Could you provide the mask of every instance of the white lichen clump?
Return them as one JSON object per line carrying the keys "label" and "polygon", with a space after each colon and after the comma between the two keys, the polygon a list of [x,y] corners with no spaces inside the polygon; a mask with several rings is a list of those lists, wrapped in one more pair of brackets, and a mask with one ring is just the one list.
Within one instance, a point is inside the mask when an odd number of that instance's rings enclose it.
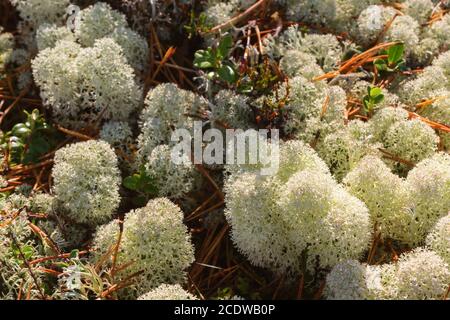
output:
{"label": "white lichen clump", "polygon": [[376,112],[374,116],[370,119],[369,123],[371,132],[374,140],[379,141],[384,141],[386,137],[386,134],[391,126],[395,123],[400,121],[407,120],[409,116],[407,111],[405,109],[401,108],[390,107],[386,107]]}
{"label": "white lichen clump", "polygon": [[5,64],[9,62],[10,62],[12,53],[13,53],[14,43],[14,38],[12,34],[10,33],[3,33],[3,29],[4,28],[0,27],[0,69],[5,69]]}
{"label": "white lichen clump", "polygon": [[172,285],[163,284],[158,287],[147,293],[140,296],[137,300],[199,300],[194,296],[186,291],[178,284]]}
{"label": "white lichen clump", "polygon": [[[398,91],[399,96],[406,105],[415,106],[424,100],[438,98],[447,95],[444,93],[450,91],[450,51],[446,51],[433,60],[433,63],[425,68],[423,72],[413,79],[402,82]],[[450,15],[445,15],[449,17]]]}
{"label": "white lichen clump", "polygon": [[106,142],[100,141],[87,141],[73,144],[58,150],[55,155],[55,164],[52,173],[54,181],[53,191],[57,202],[58,213],[78,223],[82,223],[94,225],[108,221],[119,205],[120,200],[119,191],[119,186],[121,182],[120,173],[118,167],[117,158],[114,152]]}
{"label": "white lichen clump", "polygon": [[128,27],[126,17],[121,13],[112,9],[107,3],[99,2],[82,10],[75,6],[71,6],[67,9],[69,14],[68,23],[64,26],[54,23],[46,23],[39,26],[36,36],[38,50],[40,51],[46,48],[52,48],[61,40],[69,40],[77,43],[84,47],[93,47],[98,39],[109,38],[121,47],[122,51],[125,56],[128,63],[133,67],[136,72],[142,72],[146,69],[148,55],[149,51],[147,41],[140,35]]}
{"label": "white lichen clump", "polygon": [[334,131],[339,127],[344,125],[344,113],[346,105],[346,96],[344,90],[336,86],[329,87],[321,82],[312,82],[301,76],[297,76],[289,81],[289,87],[282,85],[279,95],[287,97],[287,102],[282,111],[286,118],[286,122],[284,126],[284,131],[289,134],[294,134],[300,139],[310,144],[319,133],[323,137],[328,133]]}
{"label": "white lichen clump", "polygon": [[232,227],[232,238],[237,247],[254,265],[268,268],[275,271],[296,274],[300,271],[302,258],[310,269],[317,263],[323,268],[327,268],[347,258],[358,258],[367,247],[370,237],[369,215],[366,207],[362,202],[351,196],[332,179],[325,165],[311,148],[299,141],[291,141],[281,145],[280,156],[280,169],[277,175],[271,177],[261,176],[255,171],[250,170],[234,174],[229,179],[225,187],[226,193],[226,217]]}
{"label": "white lichen clump", "polygon": [[140,123],[141,133],[138,138],[139,157],[144,161],[155,147],[161,144],[171,144],[171,136],[174,131],[178,129],[183,129],[192,130],[193,126],[193,119],[189,116],[194,114],[201,104],[200,97],[192,92],[178,88],[175,84],[168,83],[159,85],[149,91],[145,99],[145,107],[140,116]]}
{"label": "white lichen clump", "polygon": [[69,0],[60,0],[56,1],[52,0],[10,0],[13,5],[18,9],[21,18],[32,26],[37,28],[40,25],[44,23],[61,23],[63,19],[65,13],[65,9],[69,6],[70,2]]}
{"label": "white lichen clump", "polygon": [[210,118],[215,127],[233,129],[248,129],[252,127],[252,121],[253,113],[248,103],[248,99],[246,96],[237,94],[230,90],[221,90],[214,96],[214,105],[211,106],[211,113]]}
{"label": "white lichen clump", "polygon": [[426,35],[431,38],[438,42],[440,48],[441,47],[445,47],[447,46],[450,39],[450,15],[446,14],[439,20],[433,23],[427,31],[426,29]]}
{"label": "white lichen clump", "polygon": [[446,216],[450,210],[450,156],[445,153],[438,153],[432,157],[424,160],[418,164],[415,168],[410,171],[407,178],[407,182],[411,189],[411,196],[414,201],[414,205],[412,209],[417,223],[417,227],[418,240],[423,240],[429,231],[440,218]]}
{"label": "white lichen clump", "polygon": [[[134,210],[126,214],[123,224],[123,232],[117,259],[117,265],[123,265],[135,261],[131,265],[117,272],[116,276],[123,279],[137,272],[142,272],[131,286],[119,291],[119,297],[127,299],[134,299],[163,284],[175,284],[184,282],[186,278],[186,270],[194,260],[194,251],[187,228],[183,223],[183,213],[180,208],[164,197],[149,201],[145,207]],[[112,247],[116,245],[119,234],[119,222],[115,220],[108,224],[99,227],[94,238],[93,246],[94,252],[93,260],[98,262]]]}
{"label": "white lichen clump", "polygon": [[351,170],[356,167],[362,158],[367,155],[372,155],[376,156],[379,154],[378,149],[379,145],[376,143],[372,143],[372,137],[368,124],[358,120],[353,120],[348,123],[348,125],[333,132],[325,136],[325,137],[318,146],[318,151],[320,156],[327,164],[335,178],[339,181]]}
{"label": "white lichen clump", "polygon": [[336,14],[336,0],[325,0],[321,1],[309,0],[280,0],[286,7],[286,13],[289,20],[299,21],[313,23],[325,23],[333,20]]}
{"label": "white lichen clump", "polygon": [[[419,110],[421,116],[425,117],[430,120],[447,125],[450,124],[450,108],[448,107],[450,104],[450,91],[445,91],[437,93],[437,100],[432,104],[424,107]],[[443,147],[448,151],[450,151],[450,132],[447,132],[439,130],[438,135],[440,136]]]}
{"label": "white lichen clump", "polygon": [[53,117],[62,124],[74,128],[80,128],[103,119],[121,121],[127,120],[131,112],[137,108],[141,100],[141,90],[135,82],[133,69],[127,63],[120,46],[110,39],[102,39],[96,41],[92,48],[82,48],[76,43],[69,41],[59,41],[54,48],[48,48],[40,52],[32,63],[34,79],[41,90],[41,96],[46,106],[52,110]]}
{"label": "white lichen clump", "polygon": [[367,206],[370,213],[372,224],[377,226],[377,228],[383,238],[389,238],[403,241],[408,243],[411,236],[410,224],[412,219],[412,214],[409,209],[410,205],[409,191],[408,186],[404,180],[394,174],[390,170],[381,159],[373,156],[366,156],[360,161],[359,165],[350,172],[345,178],[343,182],[349,192],[364,202]]}
{"label": "white lichen clump", "polygon": [[110,121],[105,123],[102,127],[99,134],[99,139],[108,142],[115,151],[121,165],[128,167],[132,165],[133,157],[133,145],[134,143],[133,138],[133,134],[129,124],[126,122]]}
{"label": "white lichen clump", "polygon": [[331,71],[337,67],[341,61],[344,53],[343,48],[341,44],[334,35],[328,34],[305,34],[296,26],[292,26],[287,29],[280,35],[276,38],[269,36],[264,40],[265,52],[274,58],[282,58],[288,51],[290,56],[292,54],[292,50],[311,54],[315,59],[318,65],[322,67],[325,72]]}
{"label": "white lichen clump", "polygon": [[[439,138],[435,133],[433,129],[423,122],[414,118],[413,120],[403,120],[395,123],[390,127],[385,136],[384,145],[387,150],[394,155],[404,160],[414,163],[416,163],[433,155],[438,149]],[[397,162],[392,164],[396,169],[401,170],[408,166]]]}
{"label": "white lichen clump", "polygon": [[[36,270],[32,276],[24,264],[20,254],[17,249],[17,245],[27,249],[26,254],[30,260],[38,259],[43,257],[39,244],[32,237],[33,233],[25,212],[18,212],[19,209],[23,208],[27,199],[22,196],[12,195],[5,201],[9,203],[0,202],[2,212],[2,216],[8,223],[3,225],[0,229],[0,278],[1,282],[0,295],[0,299],[5,300],[15,300],[20,293],[21,284],[26,285],[31,288],[27,294],[30,299],[41,299],[39,288],[35,288],[36,284],[40,286],[44,285],[44,281],[45,277],[44,273]],[[34,267],[39,268],[43,264],[38,264]]]}
{"label": "white lichen clump", "polygon": [[419,300],[430,299],[443,299],[450,282],[450,274],[449,265],[445,263],[441,257],[434,252],[419,248],[411,252],[401,256],[398,262],[396,274],[397,278],[398,293],[395,299]]}
{"label": "white lichen clump", "polygon": [[432,11],[434,7],[432,0],[406,0],[403,5],[404,5],[404,12],[415,19],[421,24],[422,24],[426,23],[429,19],[431,15]]}
{"label": "white lichen clump", "polygon": [[385,34],[384,39],[385,42],[394,41],[399,41],[404,43],[406,56],[410,54],[419,43],[419,38],[420,30],[419,23],[413,18],[407,15],[396,17]]}
{"label": "white lichen clump", "polygon": [[91,6],[90,6],[83,10],[79,11],[76,15],[74,23],[74,32],[76,37],[80,44],[86,47],[93,46],[96,40],[100,39],[114,32],[115,29],[119,27],[127,27],[126,17],[118,11],[112,10],[110,6],[103,2],[99,2]]}
{"label": "white lichen clump", "polygon": [[194,188],[196,180],[198,174],[194,166],[186,155],[181,155],[185,160],[180,164],[173,163],[172,158],[172,149],[167,145],[158,145],[151,153],[144,165],[146,173],[152,180],[156,188],[156,191],[159,196],[163,196],[171,198],[179,198],[188,193]]}
{"label": "white lichen clump", "polygon": [[234,0],[228,1],[219,1],[209,0],[206,9],[204,13],[206,17],[206,23],[212,27],[225,23],[231,19],[238,8],[238,1]]}
{"label": "white lichen clump", "polygon": [[427,246],[432,250],[441,256],[441,257],[446,263],[450,265],[450,214],[440,219],[436,224],[428,235],[426,241]]}
{"label": "white lichen clump", "polygon": [[310,80],[323,74],[323,70],[321,68],[316,62],[314,56],[308,53],[296,50],[287,50],[284,54],[280,61],[280,68],[286,75],[290,77],[294,77],[300,75]]}
{"label": "white lichen clump", "polygon": [[391,7],[387,7],[379,5],[369,5],[366,9],[362,11],[358,18],[357,23],[357,27],[355,31],[355,35],[360,43],[364,45],[369,45],[376,41],[377,39],[382,33],[387,23],[389,23],[394,17],[396,13],[395,9]]}
{"label": "white lichen clump", "polygon": [[42,24],[38,29],[36,33],[36,37],[37,47],[39,51],[41,51],[47,48],[51,48],[55,46],[58,41],[63,40],[74,41],[75,38],[72,32],[64,26],[65,27],[60,27],[54,24]]}
{"label": "white lichen clump", "polygon": [[419,248],[402,255],[397,263],[387,264],[379,266],[371,266],[363,265],[356,261],[346,261],[336,266],[327,277],[327,285],[325,290],[327,298],[331,300],[335,299],[340,300],[348,299],[357,300],[377,300],[381,299],[398,300],[414,300],[435,299],[439,300],[443,298],[447,290],[450,279],[450,275],[449,266],[434,252]]}
{"label": "white lichen clump", "polygon": [[291,177],[281,190],[281,194],[278,204],[281,209],[282,216],[290,223],[292,228],[288,234],[288,236],[300,252],[307,250],[308,263],[314,265],[317,261],[321,267],[332,267],[344,258],[359,258],[366,249],[370,238],[370,227],[368,210],[364,203],[352,196],[334,182],[330,176],[306,170],[297,173]]}
{"label": "white lichen clump", "polygon": [[382,299],[382,292],[385,291],[388,285],[386,276],[383,283],[381,274],[390,272],[392,268],[381,267],[377,266],[367,266],[355,260],[348,260],[336,265],[327,276],[326,279],[325,295],[328,300],[357,300]]}

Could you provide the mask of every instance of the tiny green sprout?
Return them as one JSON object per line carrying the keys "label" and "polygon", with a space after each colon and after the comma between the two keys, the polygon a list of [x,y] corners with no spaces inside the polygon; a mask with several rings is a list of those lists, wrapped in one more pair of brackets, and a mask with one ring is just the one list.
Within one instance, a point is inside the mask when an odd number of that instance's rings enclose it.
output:
{"label": "tiny green sprout", "polygon": [[404,54],[404,43],[400,43],[390,47],[388,50],[383,50],[380,55],[387,56],[387,58],[381,58],[374,61],[375,66],[379,72],[394,72],[403,70],[405,65]]}
{"label": "tiny green sprout", "polygon": [[197,34],[207,32],[210,28],[210,27],[207,23],[207,16],[203,11],[197,18],[193,9],[190,14],[190,19],[189,24],[184,25],[184,29],[188,34],[188,38],[190,39]]}
{"label": "tiny green sprout", "polygon": [[217,289],[217,300],[228,300],[232,298],[233,296],[233,292],[232,288],[228,287],[224,287],[226,288],[221,288]]}
{"label": "tiny green sprout", "polygon": [[374,109],[376,105],[381,103],[384,99],[384,94],[383,94],[381,89],[377,87],[368,87],[367,89],[368,93],[363,99],[364,110],[365,114],[370,115],[372,115]]}
{"label": "tiny green sprout", "polygon": [[145,205],[148,200],[148,197],[151,196],[156,195],[158,191],[155,182],[153,178],[147,174],[143,166],[139,171],[139,172],[127,177],[123,181],[123,186],[128,189],[136,192],[139,194],[138,197],[134,198],[133,201],[136,205]]}
{"label": "tiny green sprout", "polygon": [[219,79],[230,84],[237,82],[237,74],[235,66],[228,58],[231,52],[233,45],[233,40],[231,35],[227,33],[220,41],[217,47],[210,47],[205,50],[199,50],[195,53],[194,62],[194,66],[200,69],[204,69],[207,71],[207,75],[210,80]]}

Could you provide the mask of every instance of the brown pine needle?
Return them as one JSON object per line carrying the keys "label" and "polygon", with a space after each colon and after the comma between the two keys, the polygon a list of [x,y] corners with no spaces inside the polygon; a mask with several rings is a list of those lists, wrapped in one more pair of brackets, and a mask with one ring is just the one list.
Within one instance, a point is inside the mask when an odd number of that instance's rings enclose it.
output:
{"label": "brown pine needle", "polygon": [[448,97],[449,96],[441,96],[437,97],[425,100],[422,102],[417,104],[416,106],[416,110],[418,110],[430,105],[431,105],[435,102],[442,100]]}
{"label": "brown pine needle", "polygon": [[379,151],[383,153],[383,157],[389,159],[406,165],[410,167],[415,167],[416,164],[412,162],[401,158],[381,148],[378,148]]}
{"label": "brown pine needle", "polygon": [[320,286],[318,291],[316,292],[314,296],[314,300],[318,300],[322,298],[323,292],[325,288],[326,282],[327,281],[323,280]]}
{"label": "brown pine needle", "polygon": [[221,30],[228,28],[235,25],[249,16],[252,12],[256,10],[264,4],[264,3],[269,0],[258,0],[257,2],[250,7],[248,9],[227,21],[219,25],[214,27],[205,33],[208,34],[215,33],[220,31]]}
{"label": "brown pine needle", "polygon": [[0,123],[1,125],[3,121],[6,116],[21,100],[26,95],[28,90],[26,89],[24,89],[19,95],[19,96],[15,98],[15,99],[11,105],[10,104],[6,110],[0,115]]}
{"label": "brown pine needle", "polygon": [[80,133],[79,132],[67,129],[59,125],[56,125],[56,129],[66,134],[67,135],[83,140],[87,141],[89,140],[93,140],[94,138],[84,134]]}
{"label": "brown pine needle", "polygon": [[10,170],[14,175],[16,175],[31,171],[35,169],[43,167],[49,165],[53,163],[53,159],[49,159],[34,165],[22,166],[20,165],[12,167]]}
{"label": "brown pine needle", "polygon": [[323,118],[325,115],[327,111],[329,104],[330,100],[330,96],[328,95],[327,95],[323,104],[322,107],[320,118],[320,119],[324,119]]}
{"label": "brown pine needle", "polygon": [[49,238],[45,232],[31,222],[28,222],[29,227],[31,228],[33,232],[41,238],[57,255],[61,254],[61,253],[59,249],[55,243]]}
{"label": "brown pine needle", "polygon": [[435,130],[444,131],[442,132],[450,133],[450,127],[444,124],[443,124],[433,121],[421,116],[414,112],[410,112],[409,110],[409,118],[412,119],[417,119],[425,123]]}
{"label": "brown pine needle", "polygon": [[[61,259],[66,259],[70,257],[71,253],[63,253],[65,254],[54,255],[56,256],[51,256],[40,258],[34,260],[29,262],[30,264],[31,265],[32,265],[48,261],[56,260]],[[88,251],[84,250],[86,251],[81,251],[77,253],[81,256],[84,255],[88,253]]]}
{"label": "brown pine needle", "polygon": [[394,45],[399,44],[399,42],[390,42],[386,43],[379,44],[373,47],[362,53],[357,55],[342,63],[341,67],[337,71],[333,71],[317,77],[312,80],[317,81],[334,78],[339,75],[351,72],[355,70],[359,67],[363,65],[371,58],[375,56],[378,51],[388,48]]}

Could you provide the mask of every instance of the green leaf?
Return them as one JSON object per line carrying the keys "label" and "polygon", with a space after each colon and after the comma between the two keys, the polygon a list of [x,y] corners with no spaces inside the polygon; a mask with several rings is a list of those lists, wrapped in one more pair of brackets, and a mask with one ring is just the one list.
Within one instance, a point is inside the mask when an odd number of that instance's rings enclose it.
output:
{"label": "green leaf", "polygon": [[381,59],[378,59],[374,61],[374,64],[378,71],[387,71],[388,67],[385,60]]}
{"label": "green leaf", "polygon": [[370,89],[370,94],[369,92],[370,97],[375,98],[381,95],[382,95],[382,91],[381,89],[377,87],[374,87]]}
{"label": "green leaf", "polygon": [[138,188],[140,177],[138,174],[134,174],[134,175],[127,177],[123,180],[123,184],[126,188],[134,191],[138,190]]}
{"label": "green leaf", "polygon": [[76,250],[72,250],[70,253],[70,259],[73,259],[78,258],[79,254],[79,250],[75,249]]}
{"label": "green leaf", "polygon": [[145,170],[141,169],[140,173],[133,174],[133,175],[124,179],[123,184],[125,187],[131,190],[141,192],[146,194],[153,195],[157,193],[157,189],[155,183],[154,184],[154,179],[146,174]]}
{"label": "green leaf", "polygon": [[227,65],[222,65],[222,67],[218,70],[218,74],[221,79],[229,83],[234,83],[236,80],[236,73],[234,69],[231,66]]}
{"label": "green leaf", "polygon": [[18,123],[13,127],[11,131],[12,135],[16,136],[25,137],[29,136],[32,132],[26,125],[22,123]]}
{"label": "green leaf", "polygon": [[26,260],[27,260],[31,259],[34,253],[34,249],[33,247],[29,245],[24,245],[26,246],[21,247],[21,250]]}
{"label": "green leaf", "polygon": [[215,61],[214,57],[210,49],[206,50],[199,50],[195,53],[194,58],[194,66],[201,69],[205,69],[214,67]]}
{"label": "green leaf", "polygon": [[38,162],[39,158],[50,150],[52,146],[51,145],[47,139],[40,135],[36,135],[29,141],[28,148],[25,155],[23,159],[23,163],[27,164],[31,163],[35,163]]}
{"label": "green leaf", "polygon": [[221,40],[218,46],[217,51],[217,56],[219,60],[222,60],[228,56],[233,45],[233,40],[231,35],[230,34],[226,34]]}
{"label": "green leaf", "polygon": [[369,96],[365,96],[367,97],[364,97],[363,102],[365,109],[369,109],[370,100]]}
{"label": "green leaf", "polygon": [[402,58],[404,53],[404,45],[403,43],[392,46],[388,50],[388,61],[389,65],[393,65],[398,63]]}
{"label": "green leaf", "polygon": [[382,102],[384,99],[384,95],[382,94],[380,95],[379,95],[373,98],[373,102],[374,104],[378,104]]}

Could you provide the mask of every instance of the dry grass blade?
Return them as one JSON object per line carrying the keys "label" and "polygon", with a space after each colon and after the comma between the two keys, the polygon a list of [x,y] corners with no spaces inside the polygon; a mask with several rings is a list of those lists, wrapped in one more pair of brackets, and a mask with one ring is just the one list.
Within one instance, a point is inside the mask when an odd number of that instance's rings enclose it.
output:
{"label": "dry grass blade", "polygon": [[27,259],[23,253],[22,249],[15,236],[12,232],[9,232],[8,235],[12,240],[14,244],[18,250],[21,257],[29,273],[33,280],[34,284],[39,292],[41,299],[46,300],[46,297],[38,281]]}
{"label": "dry grass blade", "polygon": [[60,255],[61,253],[60,249],[58,247],[48,236],[44,231],[32,223],[30,222],[28,222],[28,224],[34,233],[40,237],[57,255]]}
{"label": "dry grass blade", "polygon": [[123,231],[123,220],[119,221],[120,230],[119,231],[119,235],[116,243],[114,247],[112,258],[111,276],[114,280],[114,276],[116,271],[116,265],[118,253],[120,245],[122,239]]}
{"label": "dry grass blade", "polygon": [[134,278],[135,278],[142,274],[144,272],[142,271],[138,271],[125,278],[118,283],[113,285],[109,288],[101,293],[100,296],[101,298],[105,298],[109,296],[113,293],[128,286],[133,283]]}

